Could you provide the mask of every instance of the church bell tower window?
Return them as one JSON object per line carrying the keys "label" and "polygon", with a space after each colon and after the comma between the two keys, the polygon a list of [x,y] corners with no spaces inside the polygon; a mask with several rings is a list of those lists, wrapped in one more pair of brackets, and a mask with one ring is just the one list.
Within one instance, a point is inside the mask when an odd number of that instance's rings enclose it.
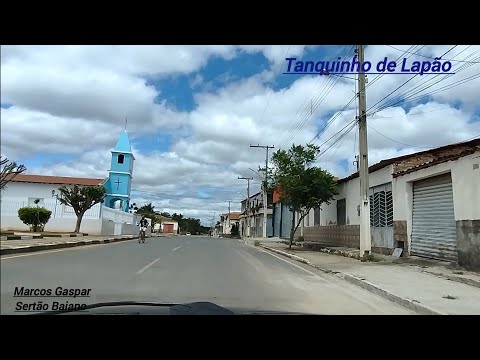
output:
{"label": "church bell tower window", "polygon": [[119,164],[123,164],[124,162],[124,156],[123,154],[119,154],[118,157],[118,162]]}

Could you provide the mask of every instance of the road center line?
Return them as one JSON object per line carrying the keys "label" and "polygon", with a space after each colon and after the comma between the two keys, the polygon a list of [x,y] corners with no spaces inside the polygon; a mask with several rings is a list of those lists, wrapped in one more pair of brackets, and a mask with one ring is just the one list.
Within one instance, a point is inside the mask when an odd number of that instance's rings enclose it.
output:
{"label": "road center line", "polygon": [[181,245],[177,247],[172,250],[172,252],[177,250],[181,248],[182,246]]}
{"label": "road center line", "polygon": [[297,264],[291,262],[285,259],[265,250],[260,250],[274,257],[283,261],[300,269],[307,273],[319,278],[323,278],[322,277],[302,267]]}
{"label": "road center line", "polygon": [[160,260],[160,258],[158,258],[154,260],[148,264],[143,268],[139,270],[136,274],[142,274],[144,272],[150,267]]}

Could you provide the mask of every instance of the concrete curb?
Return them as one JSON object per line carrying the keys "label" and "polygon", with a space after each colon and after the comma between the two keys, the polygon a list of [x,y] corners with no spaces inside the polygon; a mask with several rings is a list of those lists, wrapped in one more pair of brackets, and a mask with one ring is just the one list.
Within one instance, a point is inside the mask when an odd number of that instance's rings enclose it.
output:
{"label": "concrete curb", "polygon": [[138,239],[138,236],[130,238],[109,238],[101,240],[93,240],[73,242],[62,243],[58,244],[44,245],[38,245],[18,248],[4,249],[0,249],[0,255],[5,255],[22,253],[26,253],[57,249],[75,247],[80,246],[101,244],[108,243]]}
{"label": "concrete curb", "polygon": [[406,299],[391,293],[371,283],[366,280],[350,274],[337,272],[334,272],[328,269],[322,268],[313,264],[308,260],[292,254],[266,246],[261,244],[260,247],[265,249],[282,255],[314,267],[326,273],[332,274],[348,282],[364,289],[381,297],[414,311],[419,314],[424,315],[449,315],[444,313],[434,310],[427,306],[416,302],[412,300]]}
{"label": "concrete curb", "polygon": [[308,260],[292,254],[279,250],[268,247],[264,245],[260,244],[260,247],[287,257],[291,258],[295,260],[309,265],[316,268],[317,269],[330,274],[332,273],[337,274],[329,269],[323,268],[312,263]]}
{"label": "concrete curb", "polygon": [[400,305],[411,310],[412,310],[421,315],[448,315],[448,314],[439,312],[439,311],[431,309],[429,306],[423,305],[412,300],[400,297],[385,290],[371,283],[366,280],[350,274],[345,273],[341,276],[343,279],[368,291]]}

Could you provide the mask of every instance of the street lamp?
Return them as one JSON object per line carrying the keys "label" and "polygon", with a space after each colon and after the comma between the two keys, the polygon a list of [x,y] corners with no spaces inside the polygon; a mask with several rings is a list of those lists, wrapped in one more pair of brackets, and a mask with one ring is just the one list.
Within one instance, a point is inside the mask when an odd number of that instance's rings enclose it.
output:
{"label": "street lamp", "polygon": [[54,217],[56,217],[56,212],[58,199],[59,195],[55,193],[55,190],[52,190],[52,197],[55,197],[56,199],[55,204]]}
{"label": "street lamp", "polygon": [[263,177],[256,171],[250,168],[248,169],[250,170],[259,176],[261,180],[262,179],[263,181]]}

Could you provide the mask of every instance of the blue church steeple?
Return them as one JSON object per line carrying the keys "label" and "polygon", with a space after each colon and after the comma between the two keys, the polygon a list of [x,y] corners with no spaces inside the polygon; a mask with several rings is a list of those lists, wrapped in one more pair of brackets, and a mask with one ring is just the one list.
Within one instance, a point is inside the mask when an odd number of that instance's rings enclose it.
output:
{"label": "blue church steeple", "polygon": [[108,179],[105,183],[105,186],[107,194],[105,198],[104,205],[111,208],[118,208],[128,213],[129,207],[132,177],[133,175],[133,165],[135,158],[132,152],[127,131],[125,129],[121,134],[112,153],[112,157],[111,162]]}

